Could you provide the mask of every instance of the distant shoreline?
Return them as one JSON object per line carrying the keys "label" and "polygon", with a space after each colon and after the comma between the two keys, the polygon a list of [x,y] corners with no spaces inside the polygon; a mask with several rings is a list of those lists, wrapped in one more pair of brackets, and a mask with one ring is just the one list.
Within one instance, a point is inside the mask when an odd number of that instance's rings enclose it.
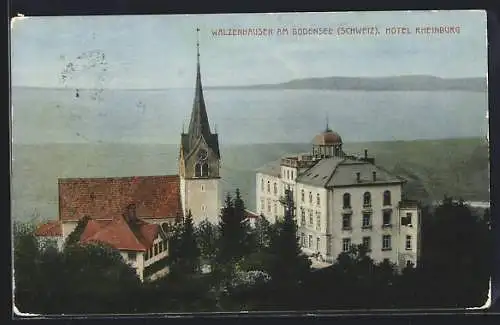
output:
{"label": "distant shoreline", "polygon": [[[339,77],[309,78],[295,79],[287,82],[271,84],[238,85],[208,86],[203,87],[208,90],[318,90],[341,91],[460,91],[483,92],[487,92],[487,79],[479,77],[459,78],[443,78],[427,75],[408,75],[404,76],[382,77]],[[191,87],[172,87],[168,88],[104,88],[104,90],[133,91],[154,91],[177,90],[191,90]],[[20,86],[11,86],[17,89],[50,90],[71,90],[78,89],[82,91],[93,91],[97,88],[61,87],[48,87]]]}

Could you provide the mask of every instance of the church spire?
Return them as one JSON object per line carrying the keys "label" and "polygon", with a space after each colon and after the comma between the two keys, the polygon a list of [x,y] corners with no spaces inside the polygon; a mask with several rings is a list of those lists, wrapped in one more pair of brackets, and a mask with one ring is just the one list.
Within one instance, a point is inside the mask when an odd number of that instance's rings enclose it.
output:
{"label": "church spire", "polygon": [[193,105],[190,122],[188,130],[190,137],[193,141],[201,136],[202,136],[206,139],[210,138],[211,133],[204,99],[201,79],[200,64],[199,41],[198,33],[201,29],[197,28],[197,69],[196,74],[195,93]]}
{"label": "church spire", "polygon": [[327,112],[325,117],[326,123],[326,127],[325,132],[330,132],[331,130],[329,127],[329,119],[328,114]]}

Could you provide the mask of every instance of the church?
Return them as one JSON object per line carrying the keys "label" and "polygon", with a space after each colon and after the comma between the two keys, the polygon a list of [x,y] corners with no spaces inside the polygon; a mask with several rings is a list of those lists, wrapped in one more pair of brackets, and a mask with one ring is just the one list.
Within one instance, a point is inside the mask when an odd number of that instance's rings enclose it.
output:
{"label": "church", "polygon": [[61,250],[66,239],[75,229],[79,221],[85,218],[85,227],[79,239],[80,243],[100,242],[118,249],[125,261],[135,268],[140,279],[153,278],[165,270],[158,266],[168,256],[168,234],[163,226],[185,216],[191,210],[195,225],[204,220],[214,223],[218,222],[221,205],[220,165],[221,157],[217,133],[211,131],[204,97],[201,77],[199,45],[198,40],[195,91],[189,126],[187,133],[182,132],[180,139],[178,175],[141,176],[97,178],[75,178],[58,180],[59,212],[58,219],[39,225],[34,233],[40,241],[55,241]]}
{"label": "church", "polygon": [[416,202],[404,199],[403,187],[405,180],[376,165],[374,157],[369,157],[366,148],[363,156],[349,155],[343,151],[343,144],[341,136],[329,128],[327,123],[326,130],[313,138],[311,152],[294,155],[287,155],[258,169],[256,175],[256,212],[272,221],[283,217],[284,211],[280,205],[280,201],[286,190],[291,190],[296,207],[296,218],[301,249],[320,267],[331,265],[340,253],[349,251],[352,245],[363,245],[367,250],[370,257],[377,262],[388,260],[402,269],[408,264],[417,265],[420,252],[420,211]]}

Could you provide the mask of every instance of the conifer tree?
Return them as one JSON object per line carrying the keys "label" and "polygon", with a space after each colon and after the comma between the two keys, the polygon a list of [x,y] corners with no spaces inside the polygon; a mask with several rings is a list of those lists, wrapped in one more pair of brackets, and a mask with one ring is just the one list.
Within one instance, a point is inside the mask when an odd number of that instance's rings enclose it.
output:
{"label": "conifer tree", "polygon": [[221,220],[219,224],[220,229],[219,248],[219,254],[218,259],[220,263],[229,263],[233,264],[245,255],[245,240],[247,228],[246,227],[247,225],[244,220],[244,204],[241,198],[238,189],[234,200],[228,193],[221,215]]}
{"label": "conifer tree", "polygon": [[183,223],[182,230],[180,236],[180,251],[182,255],[180,259],[181,271],[185,274],[191,274],[195,273],[199,270],[200,254],[200,250],[196,241],[191,211],[189,211]]}
{"label": "conifer tree", "polygon": [[287,189],[284,200],[284,219],[277,222],[276,229],[271,238],[270,246],[270,250],[274,256],[274,263],[270,270],[273,283],[282,288],[292,288],[302,282],[309,269],[311,263],[307,257],[302,254],[298,240],[297,233],[297,227],[294,216],[295,208],[292,196],[291,191]]}

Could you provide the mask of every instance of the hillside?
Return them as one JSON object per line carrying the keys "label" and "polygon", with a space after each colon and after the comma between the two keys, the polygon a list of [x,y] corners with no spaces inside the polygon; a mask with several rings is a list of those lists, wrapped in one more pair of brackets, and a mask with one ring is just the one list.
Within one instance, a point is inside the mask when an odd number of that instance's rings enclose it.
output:
{"label": "hillside", "polygon": [[[12,186],[13,214],[14,219],[28,219],[35,213],[45,218],[53,218],[57,216],[57,178],[62,177],[86,177],[177,174],[178,145],[152,144],[148,145],[134,144],[70,144],[14,145]],[[379,142],[345,144],[345,151],[353,153],[362,153],[365,147],[376,159],[376,163],[409,179],[406,188],[409,198],[423,200],[439,200],[446,194],[470,200],[489,201],[488,145],[479,139],[455,139],[451,140]],[[222,146],[222,165],[223,187],[225,191],[232,191],[239,186],[248,208],[255,209],[255,169],[288,153],[309,151],[310,144],[253,144]]]}
{"label": "hillside", "polygon": [[376,91],[437,91],[450,90],[473,91],[483,92],[487,90],[487,83],[486,78],[441,78],[433,76],[419,75],[409,75],[407,76],[381,77],[335,77],[313,78],[296,79],[288,82],[275,84],[262,84],[243,86],[211,87],[215,89],[308,89],[331,90],[353,90]]}

